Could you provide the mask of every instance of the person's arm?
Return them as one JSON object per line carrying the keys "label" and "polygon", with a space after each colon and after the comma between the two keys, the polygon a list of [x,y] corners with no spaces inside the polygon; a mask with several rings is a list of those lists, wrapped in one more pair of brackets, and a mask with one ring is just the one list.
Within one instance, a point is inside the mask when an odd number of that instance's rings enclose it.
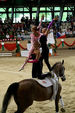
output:
{"label": "person's arm", "polygon": [[57,19],[55,17],[49,24],[47,29],[45,33],[46,37],[48,35],[50,28],[55,20]]}
{"label": "person's arm", "polygon": [[48,34],[50,29],[47,28],[46,32],[43,34],[47,36]]}
{"label": "person's arm", "polygon": [[49,24],[48,27],[49,30],[52,25],[54,21],[58,19],[56,16]]}
{"label": "person's arm", "polygon": [[49,24],[48,27],[49,30],[55,20],[54,18]]}
{"label": "person's arm", "polygon": [[44,15],[42,15],[40,22],[37,28],[38,29],[42,28],[41,27],[42,21],[44,19]]}

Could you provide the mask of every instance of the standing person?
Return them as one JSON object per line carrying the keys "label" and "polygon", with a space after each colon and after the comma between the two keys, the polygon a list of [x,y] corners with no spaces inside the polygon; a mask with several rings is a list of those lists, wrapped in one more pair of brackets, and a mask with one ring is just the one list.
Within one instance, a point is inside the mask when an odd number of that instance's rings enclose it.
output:
{"label": "standing person", "polygon": [[31,30],[32,32],[31,36],[30,34],[31,40],[31,50],[30,48],[28,56],[20,70],[20,71],[24,69],[24,67],[27,63],[32,54],[35,53],[36,55],[35,54],[36,58],[37,62],[38,61],[40,56],[40,52],[39,39],[40,38],[42,34],[38,31],[37,26],[32,26]]}
{"label": "standing person", "polygon": [[[41,67],[42,68],[40,60],[37,61],[39,62],[34,62],[32,65],[32,78],[37,78],[38,77],[39,79],[42,73]],[[43,18],[44,20],[44,15],[42,15],[41,20],[38,27],[37,27],[39,34],[40,32],[41,25]],[[41,33],[40,37],[43,35]],[[40,39],[41,38],[39,38],[39,39]],[[34,58],[35,58],[35,57],[34,56]]]}
{"label": "standing person", "polygon": [[43,28],[42,31],[43,34],[40,38],[40,42],[42,50],[40,61],[41,61],[41,71],[43,67],[43,60],[44,60],[50,72],[51,70],[51,65],[49,63],[49,49],[47,45],[47,37],[51,26],[55,19],[53,19],[52,22],[49,23],[48,28]]}
{"label": "standing person", "polygon": [[[38,41],[40,38],[42,34],[40,33],[40,29],[41,23],[44,17],[44,15],[42,15],[40,23],[38,27],[36,26],[32,26],[31,30],[32,32],[31,36],[30,34],[31,40],[31,45],[32,45],[30,50],[29,53],[28,57],[25,61],[23,65],[20,70],[20,71],[24,69],[24,67],[28,61],[31,55],[32,56],[34,60],[36,57],[38,60],[38,62],[33,62],[32,67],[32,78],[35,78],[41,75],[42,71],[41,73],[41,65],[39,59],[40,56],[39,51],[40,47],[39,47]],[[37,47],[39,48],[36,50],[39,50],[35,52],[37,53],[35,53],[34,49],[35,51],[36,45],[38,45]],[[33,54],[32,55],[33,52],[33,50],[35,54]],[[36,54],[37,54],[37,55],[36,56]],[[37,57],[38,57],[39,58],[37,58]]]}
{"label": "standing person", "polygon": [[[39,39],[42,49],[41,57],[40,58],[38,62],[37,63],[33,63],[32,68],[32,77],[34,78],[39,77],[37,78],[42,79],[48,75],[50,76],[51,74],[50,73],[42,74],[43,60],[43,58],[50,72],[51,70],[51,65],[49,63],[49,51],[46,41],[47,43],[47,36],[50,28],[55,19],[53,19],[52,22],[51,21],[48,27],[48,30],[47,28],[43,28],[42,30],[42,34],[40,38]],[[40,25],[41,25],[41,24],[40,23]]]}
{"label": "standing person", "polygon": [[[37,76],[41,74],[40,63],[39,59],[38,58],[38,62],[34,62],[32,65],[32,78],[36,78]],[[36,42],[34,43],[38,42],[42,34],[38,31],[37,26],[35,30],[35,27],[33,27],[32,30],[33,33],[29,36],[31,36],[31,42],[33,46],[34,44],[32,43]],[[36,56],[36,55],[37,54],[33,54],[34,57],[35,55],[34,60]],[[38,45],[39,49],[40,49],[40,47]],[[37,32],[36,33],[36,31],[37,31]],[[39,50],[39,51],[40,51],[41,50]],[[34,53],[35,53],[35,52],[34,51]]]}
{"label": "standing person", "polygon": [[43,69],[43,60],[44,60],[50,72],[51,70],[51,65],[49,63],[49,49],[46,43],[47,43],[47,35],[42,35],[40,38],[40,42],[42,50],[40,61],[41,61],[42,67]]}

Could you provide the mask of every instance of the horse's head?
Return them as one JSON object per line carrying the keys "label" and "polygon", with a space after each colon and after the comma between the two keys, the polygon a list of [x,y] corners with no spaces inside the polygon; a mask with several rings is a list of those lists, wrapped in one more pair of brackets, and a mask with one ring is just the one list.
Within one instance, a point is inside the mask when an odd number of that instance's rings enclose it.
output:
{"label": "horse's head", "polygon": [[66,78],[64,74],[65,70],[64,64],[64,60],[61,61],[63,62],[58,62],[53,65],[52,70],[52,72],[53,70],[55,74],[63,80],[61,81],[65,81],[66,79]]}

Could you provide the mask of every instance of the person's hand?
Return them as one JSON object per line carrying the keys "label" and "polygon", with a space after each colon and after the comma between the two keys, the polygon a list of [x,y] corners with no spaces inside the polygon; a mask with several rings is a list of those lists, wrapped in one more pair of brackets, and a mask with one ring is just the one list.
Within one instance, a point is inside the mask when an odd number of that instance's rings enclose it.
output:
{"label": "person's hand", "polygon": [[58,20],[58,19],[57,15],[54,19],[54,20]]}
{"label": "person's hand", "polygon": [[41,18],[43,21],[44,19],[44,13]]}

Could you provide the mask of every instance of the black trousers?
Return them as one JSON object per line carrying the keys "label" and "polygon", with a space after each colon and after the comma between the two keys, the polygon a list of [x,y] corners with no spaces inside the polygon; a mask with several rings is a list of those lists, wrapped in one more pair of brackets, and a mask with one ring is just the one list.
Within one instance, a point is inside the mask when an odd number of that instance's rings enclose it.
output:
{"label": "black trousers", "polygon": [[45,77],[50,76],[51,78],[51,73],[50,72],[46,73],[42,73],[42,68],[40,64],[40,62],[36,63],[33,63],[32,70],[32,78],[44,79]]}
{"label": "black trousers", "polygon": [[47,47],[46,49],[42,49],[41,58],[40,57],[41,67],[42,65],[41,70],[43,67],[43,59],[46,64],[50,72],[51,70],[51,66],[49,62],[49,49]]}
{"label": "black trousers", "polygon": [[[38,62],[32,64],[32,78],[37,78],[42,79],[46,77],[46,76],[51,74],[48,73],[42,74],[43,62],[43,58],[49,70],[50,71],[51,71],[51,67],[49,63],[49,51],[47,47],[46,51],[43,51],[40,58]],[[34,54],[33,56],[32,56],[34,60],[35,58]]]}
{"label": "black trousers", "polygon": [[[39,78],[39,77],[42,73],[42,66],[40,60],[39,61],[32,64],[32,78]],[[35,54],[32,54],[31,57],[33,60],[36,58]]]}
{"label": "black trousers", "polygon": [[32,78],[39,78],[41,76],[42,72],[42,66],[40,60],[36,63],[33,63],[32,66]]}

